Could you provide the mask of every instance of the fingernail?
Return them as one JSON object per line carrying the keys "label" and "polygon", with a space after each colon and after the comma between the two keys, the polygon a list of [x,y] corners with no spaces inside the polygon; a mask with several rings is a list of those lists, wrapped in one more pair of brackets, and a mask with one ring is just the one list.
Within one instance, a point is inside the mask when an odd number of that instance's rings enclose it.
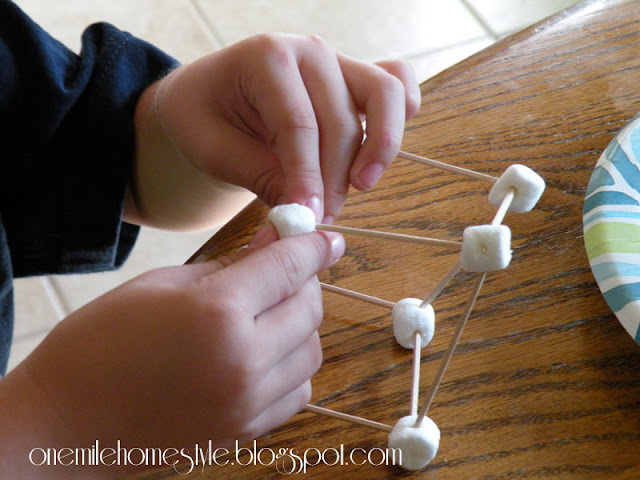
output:
{"label": "fingernail", "polygon": [[345,251],[345,242],[343,237],[341,234],[334,232],[325,232],[324,233],[330,241],[331,247],[331,265],[335,264],[343,255]]}
{"label": "fingernail", "polygon": [[315,194],[307,199],[305,205],[313,211],[316,216],[317,221],[322,218],[322,201],[320,197]]}
{"label": "fingernail", "polygon": [[372,188],[378,181],[385,169],[385,165],[380,162],[373,162],[364,167],[360,172],[359,177],[362,186],[366,189]]}

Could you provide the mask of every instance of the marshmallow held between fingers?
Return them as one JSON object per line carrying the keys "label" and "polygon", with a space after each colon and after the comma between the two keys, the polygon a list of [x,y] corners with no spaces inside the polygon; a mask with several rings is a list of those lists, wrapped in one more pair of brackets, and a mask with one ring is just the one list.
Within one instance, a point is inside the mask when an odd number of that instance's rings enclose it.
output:
{"label": "marshmallow held between fingers", "polygon": [[505,268],[509,265],[512,256],[511,247],[511,232],[508,226],[502,225],[479,225],[468,227],[464,230],[463,237],[463,242],[461,254],[461,265],[464,270],[470,272],[487,272],[500,270]]}
{"label": "marshmallow held between fingers", "polygon": [[436,456],[439,445],[440,437],[440,431],[436,424],[428,417],[424,417],[419,427],[413,427],[418,416],[412,415],[401,418],[394,427],[390,433],[388,439],[388,448],[400,449],[401,453],[401,457],[400,466],[408,470],[417,470],[424,467]]}
{"label": "marshmallow held between fingers", "polygon": [[531,210],[537,203],[545,189],[545,181],[535,171],[523,165],[515,164],[508,167],[491,188],[488,199],[491,204],[497,207],[501,204],[504,198],[510,189],[514,189],[514,198],[508,210],[517,213],[523,213]]}
{"label": "marshmallow held between fingers", "polygon": [[420,308],[422,301],[416,298],[405,298],[395,304],[392,311],[393,329],[394,336],[398,343],[405,348],[410,349],[415,348],[415,341],[416,333],[420,332],[420,348],[424,347],[430,342],[433,337],[434,331],[435,316],[433,307],[430,305]]}
{"label": "marshmallow held between fingers", "polygon": [[268,219],[274,226],[278,232],[280,238],[282,238],[310,233],[314,231],[316,226],[316,222],[315,215],[311,209],[303,205],[293,203],[277,206],[271,209],[268,215]]}

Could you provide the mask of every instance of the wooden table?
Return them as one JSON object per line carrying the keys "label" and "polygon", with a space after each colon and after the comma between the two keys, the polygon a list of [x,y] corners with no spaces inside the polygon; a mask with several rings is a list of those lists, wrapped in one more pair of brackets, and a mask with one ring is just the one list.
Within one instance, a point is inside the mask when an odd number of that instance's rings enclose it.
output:
{"label": "wooden table", "polygon": [[[534,212],[507,215],[505,222],[512,229],[514,260],[506,270],[489,274],[429,415],[440,427],[442,438],[437,458],[423,470],[413,473],[394,467],[367,465],[316,466],[309,469],[310,478],[365,478],[412,477],[430,479],[604,479],[640,479],[640,349],[618,323],[597,288],[585,254],[581,221],[584,195],[594,164],[615,133],[640,109],[640,1],[634,0],[588,1],[494,45],[422,84],[422,109],[406,127],[403,150],[498,176],[513,162],[528,165],[546,179],[547,189]],[[325,360],[314,380],[314,403],[392,425],[409,410],[412,354],[393,339],[389,310],[325,292],[325,319],[321,329]],[[354,192],[336,224],[457,240],[466,226],[490,222],[496,209],[487,203],[488,184],[397,159],[377,188],[367,193]],[[348,252],[321,280],[392,301],[426,295],[458,257],[445,249],[346,236]],[[386,433],[303,412],[272,433],[257,440],[258,449],[304,448],[386,448]],[[437,334],[422,356],[422,395],[430,385],[470,290],[475,275],[462,272],[435,302]],[[213,257],[243,246],[264,219],[266,209],[255,202],[218,233],[200,252]],[[275,466],[223,466],[190,475],[197,478],[278,478]],[[157,472],[140,478],[160,478]]]}

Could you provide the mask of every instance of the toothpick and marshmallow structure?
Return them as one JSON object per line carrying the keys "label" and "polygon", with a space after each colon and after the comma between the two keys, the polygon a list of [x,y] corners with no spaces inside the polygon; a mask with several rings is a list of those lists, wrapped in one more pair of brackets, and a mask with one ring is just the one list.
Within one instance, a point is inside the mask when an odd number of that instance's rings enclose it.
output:
{"label": "toothpick and marshmallow structure", "polygon": [[[370,237],[382,240],[410,242],[449,249],[460,253],[459,259],[432,291],[423,299],[407,298],[392,302],[336,286],[320,283],[323,290],[342,295],[392,310],[393,332],[395,339],[402,347],[413,350],[413,373],[411,385],[410,415],[400,418],[394,427],[367,419],[308,404],[304,410],[388,432],[388,447],[401,449],[401,466],[409,471],[424,468],[436,455],[440,441],[440,432],[434,421],[427,415],[479,294],[487,273],[504,269],[509,265],[512,256],[510,228],[501,224],[507,212],[523,213],[532,210],[544,191],[544,180],[530,168],[522,165],[511,165],[499,178],[401,151],[399,157],[493,184],[488,196],[490,203],[499,208],[490,224],[471,226],[464,230],[461,241],[455,241],[316,223],[315,216],[311,210],[301,205],[291,204],[274,207],[269,214],[269,220],[276,228],[281,238],[323,230]],[[433,338],[435,327],[435,315],[432,304],[440,293],[461,269],[478,274],[457,326],[426,396],[422,410],[418,411],[420,383],[420,352]]]}

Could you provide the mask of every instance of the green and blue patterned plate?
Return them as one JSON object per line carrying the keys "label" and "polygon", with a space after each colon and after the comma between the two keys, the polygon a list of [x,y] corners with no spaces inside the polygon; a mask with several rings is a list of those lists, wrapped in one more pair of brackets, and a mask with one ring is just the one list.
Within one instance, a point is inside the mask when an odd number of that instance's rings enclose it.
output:
{"label": "green and blue patterned plate", "polygon": [[601,156],[595,167],[588,185],[583,211],[584,240],[591,268],[604,298],[623,326],[636,342],[640,342],[640,116],[639,114],[616,135]]}

